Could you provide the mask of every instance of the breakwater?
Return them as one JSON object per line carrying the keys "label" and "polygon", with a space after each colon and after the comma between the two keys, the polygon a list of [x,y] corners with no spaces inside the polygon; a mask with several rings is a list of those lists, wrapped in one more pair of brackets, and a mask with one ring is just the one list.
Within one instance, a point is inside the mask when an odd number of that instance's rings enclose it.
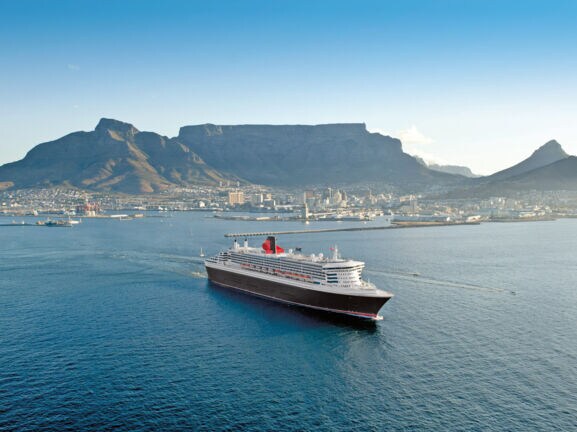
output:
{"label": "breakwater", "polygon": [[296,230],[274,231],[243,233],[227,233],[223,235],[226,237],[256,237],[274,235],[306,234],[313,233],[340,232],[355,231],[365,231],[391,229],[411,228],[422,227],[445,226],[468,225],[479,225],[479,222],[440,223],[434,223],[426,222],[428,223],[416,222],[407,222],[402,224],[396,224],[383,226],[359,227],[329,228],[323,229]]}

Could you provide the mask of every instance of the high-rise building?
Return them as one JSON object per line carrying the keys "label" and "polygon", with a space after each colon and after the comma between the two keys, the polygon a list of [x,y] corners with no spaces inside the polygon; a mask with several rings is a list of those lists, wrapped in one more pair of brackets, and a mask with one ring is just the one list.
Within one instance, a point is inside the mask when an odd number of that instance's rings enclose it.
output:
{"label": "high-rise building", "polygon": [[229,205],[240,205],[244,204],[244,193],[241,191],[232,191],[228,192],[228,201]]}
{"label": "high-rise building", "polygon": [[263,204],[264,200],[264,195],[261,193],[255,193],[252,197],[251,202],[253,203],[251,204],[258,205]]}

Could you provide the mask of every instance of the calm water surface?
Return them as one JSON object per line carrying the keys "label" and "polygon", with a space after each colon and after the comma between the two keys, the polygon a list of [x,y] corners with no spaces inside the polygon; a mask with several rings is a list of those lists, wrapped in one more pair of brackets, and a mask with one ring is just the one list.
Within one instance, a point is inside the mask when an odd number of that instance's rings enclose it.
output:
{"label": "calm water surface", "polygon": [[198,255],[201,247],[210,255],[229,245],[224,232],[303,229],[295,223],[261,223],[214,220],[198,213],[180,213],[165,217],[130,221],[88,220],[72,229],[29,227],[0,227],[0,430],[39,431],[118,430],[122,431],[183,430],[412,430],[577,430],[577,220],[322,234],[280,237],[282,247],[302,246],[305,253],[329,252],[329,247],[336,242],[344,256],[366,261],[366,278],[397,295],[381,310],[384,320],[370,325],[276,304],[211,286],[198,272],[203,271]]}

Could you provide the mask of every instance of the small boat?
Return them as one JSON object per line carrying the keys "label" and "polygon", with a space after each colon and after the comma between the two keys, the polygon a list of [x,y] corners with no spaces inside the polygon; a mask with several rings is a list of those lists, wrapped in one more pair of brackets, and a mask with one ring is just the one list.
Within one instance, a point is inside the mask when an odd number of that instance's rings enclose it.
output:
{"label": "small boat", "polygon": [[74,226],[68,221],[64,220],[59,220],[51,221],[53,220],[49,220],[44,223],[44,226],[51,227],[70,227]]}

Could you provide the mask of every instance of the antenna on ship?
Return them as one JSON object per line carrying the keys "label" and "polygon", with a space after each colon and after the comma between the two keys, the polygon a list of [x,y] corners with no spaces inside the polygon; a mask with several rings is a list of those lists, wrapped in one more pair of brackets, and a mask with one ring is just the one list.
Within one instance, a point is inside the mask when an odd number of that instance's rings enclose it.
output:
{"label": "antenna on ship", "polygon": [[331,250],[333,251],[333,255],[332,259],[334,260],[338,260],[339,258],[338,246],[336,244]]}

